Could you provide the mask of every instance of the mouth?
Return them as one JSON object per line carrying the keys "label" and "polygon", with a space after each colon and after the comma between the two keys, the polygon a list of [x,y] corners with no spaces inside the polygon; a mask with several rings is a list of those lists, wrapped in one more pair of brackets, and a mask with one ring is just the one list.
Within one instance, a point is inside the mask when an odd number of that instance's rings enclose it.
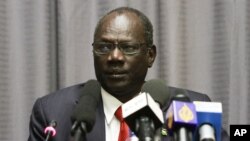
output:
{"label": "mouth", "polygon": [[128,74],[128,73],[120,71],[112,71],[105,74],[110,78],[114,78],[117,79],[126,77]]}
{"label": "mouth", "polygon": [[108,76],[112,78],[123,78],[128,74],[109,74]]}

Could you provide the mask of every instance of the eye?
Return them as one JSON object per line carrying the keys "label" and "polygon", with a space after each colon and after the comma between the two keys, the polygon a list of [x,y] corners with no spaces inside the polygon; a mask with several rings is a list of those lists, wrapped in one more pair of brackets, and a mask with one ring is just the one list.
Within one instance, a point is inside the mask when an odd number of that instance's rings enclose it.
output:
{"label": "eye", "polygon": [[124,52],[130,53],[134,53],[138,51],[139,49],[139,45],[137,44],[127,43],[125,44],[126,43],[120,45],[120,46]]}
{"label": "eye", "polygon": [[108,43],[99,43],[95,45],[95,50],[98,52],[104,53],[109,52],[112,50],[113,46],[112,44]]}

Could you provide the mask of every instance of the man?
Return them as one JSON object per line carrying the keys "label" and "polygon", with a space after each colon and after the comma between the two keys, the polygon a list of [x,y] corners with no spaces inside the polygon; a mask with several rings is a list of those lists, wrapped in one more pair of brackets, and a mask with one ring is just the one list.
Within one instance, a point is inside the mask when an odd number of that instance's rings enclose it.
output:
{"label": "man", "polygon": [[[156,48],[153,42],[153,30],[152,25],[148,18],[140,12],[134,9],[126,7],[121,7],[110,12],[101,18],[95,29],[93,47],[94,64],[96,77],[101,86],[101,102],[98,103],[96,114],[96,122],[91,132],[86,134],[87,141],[118,141],[120,122],[114,115],[119,106],[131,99],[139,94],[144,83],[148,69],[153,65],[156,55]],[[33,108],[30,123],[30,135],[28,140],[31,141],[44,140],[45,136],[42,131],[52,120],[56,120],[58,125],[56,126],[57,134],[54,138],[55,141],[68,141],[70,137],[70,132],[72,125],[71,118],[72,112],[80,99],[80,95],[85,95],[80,93],[80,89],[84,87],[84,84],[80,84],[63,89],[38,99]],[[186,91],[191,100],[209,100],[209,98],[205,95],[195,93],[190,91]],[[171,88],[171,94],[178,89]],[[168,137],[163,137],[162,140],[168,140]]]}

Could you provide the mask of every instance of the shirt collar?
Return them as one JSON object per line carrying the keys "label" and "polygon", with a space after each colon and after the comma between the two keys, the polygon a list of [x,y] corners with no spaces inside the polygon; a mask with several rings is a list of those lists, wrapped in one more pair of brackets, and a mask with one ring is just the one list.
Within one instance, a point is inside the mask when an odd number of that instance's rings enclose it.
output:
{"label": "shirt collar", "polygon": [[118,107],[122,105],[122,102],[121,102],[117,99],[102,88],[101,89],[101,93],[103,102],[104,112],[107,123],[107,124],[111,124],[109,123],[113,120],[112,119],[114,116],[115,111],[119,108]]}

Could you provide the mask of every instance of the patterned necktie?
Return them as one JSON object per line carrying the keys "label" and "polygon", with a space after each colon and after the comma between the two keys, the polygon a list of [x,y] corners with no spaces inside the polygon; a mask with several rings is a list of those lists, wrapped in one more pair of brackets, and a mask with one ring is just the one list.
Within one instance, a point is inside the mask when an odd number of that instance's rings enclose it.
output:
{"label": "patterned necktie", "polygon": [[122,111],[121,106],[116,110],[115,115],[120,122],[120,131],[118,141],[125,141],[129,136],[129,128],[125,121],[124,120],[122,116]]}

